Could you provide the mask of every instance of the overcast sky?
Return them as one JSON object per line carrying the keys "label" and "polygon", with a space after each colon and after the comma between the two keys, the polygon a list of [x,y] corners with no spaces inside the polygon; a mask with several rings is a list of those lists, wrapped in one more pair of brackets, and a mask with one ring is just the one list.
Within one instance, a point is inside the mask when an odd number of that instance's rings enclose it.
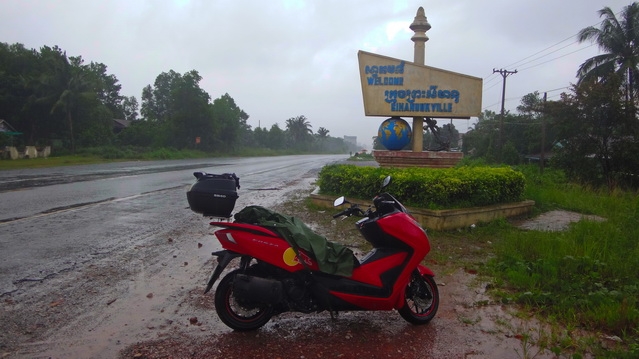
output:
{"label": "overcast sky", "polygon": [[[226,1],[206,0],[0,0],[0,42],[21,43],[28,48],[57,45],[71,56],[82,56],[87,64],[91,61],[107,64],[108,73],[116,76],[122,86],[121,95],[140,97],[143,87],[153,83],[160,73],[174,70],[180,74],[196,69],[203,78],[200,86],[214,99],[228,93],[249,116],[248,124],[268,128],[276,122],[284,129],[286,119],[302,115],[306,116],[316,132],[319,127],[327,128],[331,136],[353,135],[369,148],[383,118],[364,116],[356,52],[362,50],[412,62],[414,53],[410,24],[421,5],[432,28],[427,32],[426,65],[483,78],[483,109],[499,112],[501,107],[502,77],[492,69],[519,70],[508,77],[506,85],[506,109],[514,112],[522,96],[535,91],[548,92],[548,99],[558,99],[561,92],[576,81],[575,73],[583,61],[599,53],[598,48],[589,43],[577,44],[576,35],[582,28],[600,23],[598,10],[608,5],[616,14],[632,1],[610,0],[425,0],[421,1],[359,0],[230,0]],[[454,120],[456,128],[463,133],[475,122],[471,120]]]}

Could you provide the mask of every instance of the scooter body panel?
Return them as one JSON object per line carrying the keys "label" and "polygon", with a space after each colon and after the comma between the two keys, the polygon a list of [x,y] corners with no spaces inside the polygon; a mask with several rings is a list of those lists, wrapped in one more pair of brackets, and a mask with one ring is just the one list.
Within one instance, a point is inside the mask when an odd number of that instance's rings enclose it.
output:
{"label": "scooter body panel", "polygon": [[[386,236],[385,241],[390,246],[395,242],[395,248],[376,248],[373,253],[354,269],[351,277],[345,277],[317,274],[317,280],[332,298],[330,306],[337,310],[386,310],[397,309],[403,305],[404,297],[404,289],[413,271],[429,251],[428,239],[425,233],[412,217],[404,213],[398,212],[377,220],[376,224],[383,233],[378,234]],[[318,271],[318,265],[304,250],[299,250],[302,262],[288,242],[277,234],[263,227],[247,224],[224,222],[211,222],[212,225],[224,227],[214,233],[225,249],[247,255],[292,273],[303,270]]]}
{"label": "scooter body panel", "polygon": [[215,232],[215,234],[224,249],[243,254],[260,260],[290,272],[294,272],[304,270],[319,270],[317,262],[303,250],[299,249],[299,256],[286,240],[270,230],[255,225],[224,222],[212,222],[211,224],[217,226],[226,227]]}

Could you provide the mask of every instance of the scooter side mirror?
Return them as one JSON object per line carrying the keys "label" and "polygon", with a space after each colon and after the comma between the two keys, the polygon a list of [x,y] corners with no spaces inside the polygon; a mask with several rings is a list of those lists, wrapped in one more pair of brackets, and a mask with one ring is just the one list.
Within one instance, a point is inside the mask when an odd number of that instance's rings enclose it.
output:
{"label": "scooter side mirror", "polygon": [[381,188],[383,189],[384,188],[388,186],[391,182],[391,176],[387,176],[383,181]]}
{"label": "scooter side mirror", "polygon": [[335,199],[334,203],[334,207],[337,207],[347,202],[344,196],[338,197],[340,198]]}

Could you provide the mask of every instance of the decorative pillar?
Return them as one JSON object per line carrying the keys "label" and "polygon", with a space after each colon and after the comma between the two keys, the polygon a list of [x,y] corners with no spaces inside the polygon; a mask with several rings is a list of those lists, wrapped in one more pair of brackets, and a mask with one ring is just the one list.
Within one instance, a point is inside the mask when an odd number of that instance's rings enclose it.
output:
{"label": "decorative pillar", "polygon": [[[419,7],[419,8],[413,22],[410,26],[410,29],[414,31],[415,35],[411,39],[414,43],[414,63],[420,65],[425,65],[425,42],[429,40],[425,32],[432,28],[431,27],[427,20],[423,7]],[[413,152],[422,152],[423,144],[423,127],[424,117],[413,117]]]}

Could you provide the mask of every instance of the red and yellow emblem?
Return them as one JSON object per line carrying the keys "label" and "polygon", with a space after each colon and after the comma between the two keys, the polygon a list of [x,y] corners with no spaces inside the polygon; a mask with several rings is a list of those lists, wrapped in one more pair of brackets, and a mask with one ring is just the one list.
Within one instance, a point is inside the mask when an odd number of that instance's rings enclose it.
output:
{"label": "red and yellow emblem", "polygon": [[283,256],[283,260],[286,265],[291,266],[295,266],[299,264],[299,261],[295,252],[293,248],[291,247],[290,247],[284,251]]}

